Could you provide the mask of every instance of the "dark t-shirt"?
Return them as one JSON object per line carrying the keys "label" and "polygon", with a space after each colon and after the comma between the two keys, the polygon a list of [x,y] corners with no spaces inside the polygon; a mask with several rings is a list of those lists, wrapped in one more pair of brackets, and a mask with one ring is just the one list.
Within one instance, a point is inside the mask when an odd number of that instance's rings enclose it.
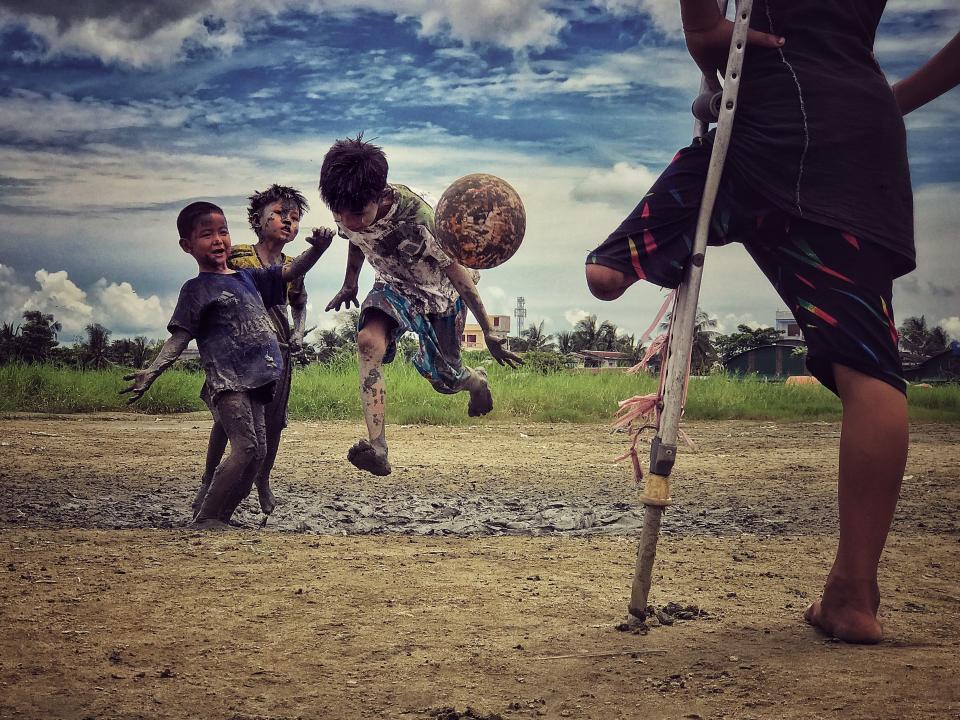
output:
{"label": "dark t-shirt", "polygon": [[248,391],[267,386],[280,378],[283,362],[274,328],[268,316],[266,307],[284,303],[285,286],[282,280],[282,267],[276,266],[265,269],[246,269],[230,274],[202,273],[183,284],[175,311],[168,325],[168,330],[184,329],[196,339],[206,377],[205,393],[214,398],[223,391]]}
{"label": "dark t-shirt", "polygon": [[783,210],[879,244],[895,252],[898,275],[910,271],[915,265],[912,198],[903,121],[888,83],[872,54],[876,29],[885,6],[885,0],[755,0],[750,27],[786,37],[782,50],[747,47],[737,110],[727,163],[751,186]]}

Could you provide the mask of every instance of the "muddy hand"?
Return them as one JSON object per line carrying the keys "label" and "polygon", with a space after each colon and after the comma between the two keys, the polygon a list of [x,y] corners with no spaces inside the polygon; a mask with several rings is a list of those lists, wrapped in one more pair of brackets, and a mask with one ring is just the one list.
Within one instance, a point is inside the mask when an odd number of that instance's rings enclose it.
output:
{"label": "muddy hand", "polygon": [[322,253],[326,251],[330,246],[335,233],[332,229],[325,227],[315,228],[311,234],[306,239],[307,242]]}
{"label": "muddy hand", "polygon": [[133,381],[132,385],[121,390],[119,394],[131,393],[131,397],[126,404],[132,404],[141,398],[144,393],[148,390],[154,379],[152,374],[145,370],[123,376],[123,381]]}
{"label": "muddy hand", "polygon": [[517,355],[502,347],[507,340],[503,338],[498,338],[491,336],[485,336],[485,341],[487,348],[491,355],[501,366],[506,365],[514,369],[524,364],[523,360]]}
{"label": "muddy hand", "polygon": [[352,302],[356,307],[360,306],[357,298],[358,286],[343,286],[341,289],[327,305],[325,311],[335,310],[339,311],[342,304],[348,310]]}

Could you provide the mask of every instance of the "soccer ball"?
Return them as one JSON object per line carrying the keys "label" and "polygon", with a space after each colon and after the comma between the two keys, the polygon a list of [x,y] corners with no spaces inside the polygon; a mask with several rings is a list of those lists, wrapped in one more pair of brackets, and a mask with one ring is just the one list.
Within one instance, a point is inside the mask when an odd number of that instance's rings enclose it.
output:
{"label": "soccer ball", "polygon": [[503,179],[489,174],[477,173],[459,178],[444,191],[436,207],[435,218],[436,235],[447,253],[464,266],[475,269],[489,269],[504,263],[518,250],[525,232],[526,222],[524,206],[517,192]]}

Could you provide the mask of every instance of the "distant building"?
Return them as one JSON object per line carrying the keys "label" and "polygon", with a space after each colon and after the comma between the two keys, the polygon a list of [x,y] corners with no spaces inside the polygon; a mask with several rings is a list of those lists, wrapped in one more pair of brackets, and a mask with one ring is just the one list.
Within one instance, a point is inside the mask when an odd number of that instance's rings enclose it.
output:
{"label": "distant building", "polygon": [[803,335],[799,324],[795,319],[791,312],[777,310],[775,320],[775,329],[780,332],[783,338],[792,339],[802,339]]}
{"label": "distant building", "polygon": [[781,379],[791,376],[810,374],[806,367],[805,360],[805,353],[798,353],[797,349],[806,346],[803,342],[797,339],[779,341],[774,344],[750,349],[733,356],[724,363],[724,368],[731,373],[741,375],[757,374],[762,377],[774,379]]}
{"label": "distant building", "polygon": [[935,383],[940,382],[960,382],[960,342],[953,341],[946,350],[916,365],[904,369],[904,376],[907,381],[916,383],[925,382]]}
{"label": "distant building", "polygon": [[[483,332],[479,325],[474,323],[466,323],[461,338],[461,345],[463,349],[474,350],[481,350],[486,348],[483,338]],[[508,315],[492,315],[488,317],[488,321],[494,333],[505,337],[510,335],[511,327],[511,317]]]}
{"label": "distant building", "polygon": [[604,369],[609,368],[626,367],[631,364],[631,356],[626,353],[611,351],[581,350],[570,353],[569,357],[573,360],[576,367],[593,368],[597,368]]}

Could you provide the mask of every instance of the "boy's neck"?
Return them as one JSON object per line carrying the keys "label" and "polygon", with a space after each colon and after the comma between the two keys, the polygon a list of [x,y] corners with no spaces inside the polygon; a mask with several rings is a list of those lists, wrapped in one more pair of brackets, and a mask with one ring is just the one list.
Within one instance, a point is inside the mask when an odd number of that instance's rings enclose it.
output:
{"label": "boy's neck", "polygon": [[267,266],[277,265],[283,254],[282,250],[286,243],[282,240],[273,241],[263,238],[259,238],[257,243],[253,247],[262,265]]}
{"label": "boy's neck", "polygon": [[387,185],[382,193],[378,206],[378,211],[374,222],[378,221],[384,217],[389,212],[393,205],[395,200],[393,188],[389,185]]}

